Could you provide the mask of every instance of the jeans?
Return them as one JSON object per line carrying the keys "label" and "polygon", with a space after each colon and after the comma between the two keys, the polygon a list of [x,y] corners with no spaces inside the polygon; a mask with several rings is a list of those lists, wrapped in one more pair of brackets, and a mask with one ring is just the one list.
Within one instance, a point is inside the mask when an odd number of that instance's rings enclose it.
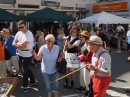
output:
{"label": "jeans", "polygon": [[29,66],[30,66],[32,58],[33,57],[23,57],[19,56],[19,60],[22,66],[23,74],[23,87],[27,87],[28,83],[28,76],[30,79],[30,83],[35,83],[35,78]]}
{"label": "jeans", "polygon": [[42,72],[44,79],[44,80],[46,87],[47,92],[52,92],[54,89],[54,91],[58,91],[59,87],[59,82],[58,81],[51,84],[50,82],[51,82],[57,79],[58,77],[59,79],[59,74],[60,73],[56,72],[52,74],[47,74],[43,72]]}

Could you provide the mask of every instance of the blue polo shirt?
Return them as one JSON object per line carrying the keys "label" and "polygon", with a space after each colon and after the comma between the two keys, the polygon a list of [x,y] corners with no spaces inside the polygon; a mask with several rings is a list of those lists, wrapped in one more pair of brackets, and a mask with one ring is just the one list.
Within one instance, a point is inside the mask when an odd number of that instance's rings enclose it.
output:
{"label": "blue polo shirt", "polygon": [[8,40],[5,38],[3,38],[3,41],[7,49],[8,49],[12,56],[16,56],[16,49],[13,45],[12,47],[12,44],[14,40],[14,36],[10,35],[10,38]]}

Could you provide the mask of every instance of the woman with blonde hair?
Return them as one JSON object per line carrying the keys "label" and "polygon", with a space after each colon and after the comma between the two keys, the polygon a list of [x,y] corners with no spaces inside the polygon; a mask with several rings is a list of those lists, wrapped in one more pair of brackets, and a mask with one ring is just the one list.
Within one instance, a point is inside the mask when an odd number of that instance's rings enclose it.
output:
{"label": "woman with blonde hair", "polygon": [[52,34],[48,34],[45,38],[46,42],[46,44],[42,46],[41,47],[39,50],[38,54],[35,54],[37,53],[33,50],[30,51],[33,55],[36,60],[38,60],[42,59],[41,65],[41,69],[43,76],[46,88],[47,93],[48,91],[48,96],[45,97],[52,97],[52,93],[54,90],[54,97],[58,97],[59,82],[58,81],[52,84],[49,83],[59,78],[59,74],[57,70],[56,65],[57,61],[59,61],[60,62],[63,57],[63,53],[61,51],[59,54],[60,48],[54,44],[55,40],[55,38]]}
{"label": "woman with blonde hair", "polygon": [[62,29],[58,29],[57,44],[61,49],[63,49],[65,41],[65,39],[63,38],[65,35],[63,30]]}

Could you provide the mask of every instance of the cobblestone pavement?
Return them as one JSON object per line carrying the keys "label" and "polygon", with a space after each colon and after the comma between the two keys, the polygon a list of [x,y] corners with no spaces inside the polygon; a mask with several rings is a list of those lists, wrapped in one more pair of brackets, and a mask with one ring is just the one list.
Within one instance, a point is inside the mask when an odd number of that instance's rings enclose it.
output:
{"label": "cobblestone pavement", "polygon": [[[112,52],[110,54],[112,58],[112,80],[105,96],[106,97],[130,97],[130,92],[129,94],[125,92],[125,89],[130,89],[130,62],[126,62],[128,55],[127,51],[123,51],[120,53],[116,53],[116,50],[112,50]],[[28,92],[26,93],[23,92],[22,87],[22,76],[20,73],[19,80],[18,84],[13,93],[11,97],[48,97],[45,95],[47,95],[46,91],[43,77],[40,69],[41,67],[39,64],[37,67],[33,68],[31,67],[34,74],[36,78],[37,82],[37,83],[34,87],[30,87]],[[82,97],[83,93],[77,92],[76,93],[75,88],[79,87],[79,74],[77,71],[75,79],[75,84],[73,89],[67,89],[63,88],[64,82],[64,80],[61,80],[60,83],[60,90],[59,88],[60,97]],[[20,71],[21,73],[21,70]]]}

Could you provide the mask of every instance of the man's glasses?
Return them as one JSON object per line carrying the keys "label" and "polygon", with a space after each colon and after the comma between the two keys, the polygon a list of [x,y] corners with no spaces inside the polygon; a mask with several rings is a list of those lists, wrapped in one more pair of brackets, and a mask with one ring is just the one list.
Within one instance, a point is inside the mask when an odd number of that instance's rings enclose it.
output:
{"label": "man's glasses", "polygon": [[25,27],[22,26],[17,28],[22,29]]}
{"label": "man's glasses", "polygon": [[79,37],[82,39],[84,37]]}

